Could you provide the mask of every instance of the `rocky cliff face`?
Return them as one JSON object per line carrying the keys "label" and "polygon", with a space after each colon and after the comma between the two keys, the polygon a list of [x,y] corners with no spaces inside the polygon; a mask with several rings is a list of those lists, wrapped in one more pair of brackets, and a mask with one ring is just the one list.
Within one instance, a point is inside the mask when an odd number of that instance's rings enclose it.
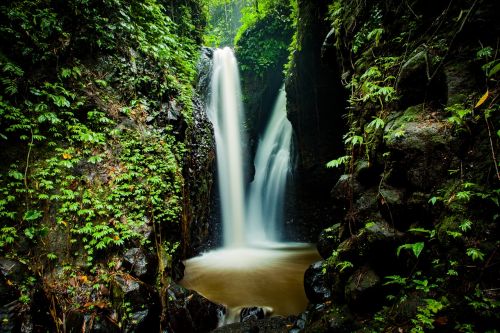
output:
{"label": "rocky cliff face", "polygon": [[[67,1],[56,6],[51,3],[11,1],[0,6],[0,76],[0,156],[2,160],[0,182],[0,332],[87,331],[107,332],[130,331],[157,331],[169,325],[166,313],[195,317],[187,312],[200,312],[196,304],[209,301],[180,292],[168,299],[167,292],[183,274],[181,259],[193,254],[208,237],[208,213],[210,208],[213,150],[212,131],[204,113],[203,101],[194,92],[195,66],[203,23],[202,3],[195,1],[161,3],[87,2]],[[185,306],[180,300],[183,296],[197,299]],[[208,329],[216,327],[216,313]],[[167,303],[175,298],[180,304]]]}
{"label": "rocky cliff face", "polygon": [[293,220],[289,221],[289,226],[296,237],[311,241],[316,237],[320,229],[327,226],[333,222],[332,210],[329,204],[329,192],[335,183],[337,173],[326,170],[325,165],[329,161],[343,152],[342,136],[345,131],[345,121],[342,117],[345,111],[345,92],[340,83],[340,68],[335,50],[326,38],[330,30],[330,25],[326,20],[329,1],[298,1],[298,16],[296,38],[297,48],[293,51],[291,64],[286,81],[288,117],[294,128],[297,146],[297,163],[294,194],[296,201],[290,204],[287,210],[292,213]]}
{"label": "rocky cliff face", "polygon": [[213,49],[202,48],[197,68],[198,75],[197,92],[194,102],[193,123],[187,132],[187,144],[189,152],[186,156],[186,162],[184,170],[184,176],[187,181],[187,194],[185,202],[185,220],[183,225],[184,257],[191,257],[199,253],[201,249],[208,248],[217,243],[219,227],[216,218],[218,214],[217,207],[217,185],[214,179],[215,175],[215,145],[213,129],[212,125],[206,114],[206,105],[209,95]]}
{"label": "rocky cliff face", "polygon": [[[420,1],[405,5],[389,1],[377,1],[369,6],[357,1],[334,1],[328,10],[333,30],[321,33],[326,44],[334,44],[335,51],[330,58],[341,70],[349,108],[341,111],[348,129],[345,138],[346,154],[336,162],[345,172],[332,188],[332,202],[328,204],[334,210],[337,222],[321,233],[317,247],[326,261],[312,266],[306,275],[305,285],[311,304],[303,319],[306,324],[296,323],[306,331],[363,331],[367,326],[384,331],[413,329],[417,330],[492,330],[500,318],[495,313],[477,311],[477,296],[482,304],[494,304],[500,296],[491,290],[500,283],[498,272],[489,263],[498,260],[498,229],[497,222],[499,178],[496,156],[499,150],[499,137],[492,131],[500,118],[496,95],[499,91],[496,70],[490,71],[498,62],[496,53],[499,27],[490,13],[498,8],[497,4],[478,1],[457,3],[439,2],[428,8]],[[290,117],[300,133],[299,116],[308,110],[297,107],[291,98]],[[325,86],[336,87],[339,77],[332,76]],[[352,313],[367,319],[363,323],[353,320]],[[337,137],[331,139],[333,143],[342,144]],[[312,24],[309,31],[317,31]]]}

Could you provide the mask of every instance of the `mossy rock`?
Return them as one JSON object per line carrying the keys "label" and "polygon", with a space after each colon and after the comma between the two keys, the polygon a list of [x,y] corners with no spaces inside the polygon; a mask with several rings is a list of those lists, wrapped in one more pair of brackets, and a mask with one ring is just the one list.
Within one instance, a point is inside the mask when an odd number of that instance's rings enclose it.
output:
{"label": "mossy rock", "polygon": [[355,266],[364,264],[365,262],[369,262],[378,269],[384,270],[391,266],[392,262],[397,259],[395,256],[397,247],[402,241],[404,234],[394,229],[386,222],[378,221],[370,221],[359,231],[357,235],[351,237],[342,242],[337,249],[337,255],[336,260],[339,262],[345,261],[350,262]]}
{"label": "mossy rock", "polygon": [[397,90],[400,96],[400,106],[404,107],[421,103],[425,101],[430,102],[435,101],[443,104],[447,98],[447,90],[446,79],[443,70],[437,65],[438,59],[426,50],[421,48],[416,51],[403,65],[397,83]]}
{"label": "mossy rock", "polygon": [[372,309],[382,302],[383,296],[381,289],[381,279],[375,271],[368,266],[364,266],[354,272],[348,280],[345,289],[345,298],[350,307],[360,311]]}
{"label": "mossy rock", "polygon": [[326,229],[325,229],[320,233],[317,244],[317,248],[320,255],[325,259],[331,256],[333,252],[338,246],[341,242],[342,238],[342,234],[344,233],[344,227],[339,223],[337,223]]}
{"label": "mossy rock", "polygon": [[330,307],[322,311],[323,314],[316,320],[314,320],[304,329],[303,333],[320,333],[325,332],[348,333],[352,332],[356,326],[354,318],[347,306],[332,305]]}
{"label": "mossy rock", "polygon": [[449,145],[453,138],[451,135],[449,123],[433,119],[430,115],[435,111],[421,104],[413,106],[407,108],[403,113],[393,116],[384,129],[385,133],[386,143],[389,148],[404,150],[412,150],[425,151],[430,147],[441,145]]}
{"label": "mossy rock", "polygon": [[409,187],[416,191],[427,192],[448,176],[448,172],[457,162],[457,154],[460,149],[460,142],[453,134],[450,124],[446,121],[441,121],[432,116],[433,110],[423,106],[409,107],[405,112],[395,115],[387,124],[384,130],[385,143],[390,153],[387,158],[387,175],[385,179],[387,184],[397,187]]}

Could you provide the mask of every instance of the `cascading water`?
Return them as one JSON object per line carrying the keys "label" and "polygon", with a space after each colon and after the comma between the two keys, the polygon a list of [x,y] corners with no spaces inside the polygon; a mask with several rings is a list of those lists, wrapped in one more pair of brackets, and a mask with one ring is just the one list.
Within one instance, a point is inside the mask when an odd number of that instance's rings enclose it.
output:
{"label": "cascading water", "polygon": [[224,247],[242,247],[245,242],[244,232],[245,220],[245,193],[243,177],[242,136],[242,107],[239,74],[236,59],[231,49],[227,48],[215,50],[213,57],[213,68],[211,84],[211,92],[208,115],[214,127],[217,154],[218,180],[222,211],[222,221],[224,232]]}
{"label": "cascading water", "polygon": [[[287,180],[290,170],[290,153],[292,133],[292,127],[286,116],[286,96],[284,87],[281,89],[268,124],[263,136],[259,143],[255,158],[255,178],[246,192],[243,179],[242,130],[242,111],[241,95],[237,62],[230,48],[217,49],[214,53],[211,87],[211,96],[208,111],[208,115],[214,126],[217,152],[218,180],[222,211],[222,221],[224,232],[224,247],[239,247],[278,241],[283,209],[284,194]],[[244,198],[247,191],[249,198]]]}
{"label": "cascading water", "polygon": [[283,206],[287,180],[291,170],[291,151],[292,125],[286,117],[286,95],[284,85],[280,91],[269,121],[263,136],[259,143],[255,158],[255,177],[249,189],[247,211],[247,239],[249,243],[272,242],[278,242],[283,218]]}
{"label": "cascading water", "polygon": [[286,316],[292,314],[297,314],[305,309],[307,301],[303,287],[304,272],[311,263],[319,259],[316,249],[309,244],[276,243],[279,239],[279,225],[282,219],[284,196],[288,176],[290,169],[290,153],[292,129],[286,117],[286,101],[284,89],[281,90],[268,125],[259,143],[255,159],[255,179],[245,190],[242,148],[242,108],[239,78],[236,60],[232,52],[229,48],[214,51],[211,84],[211,94],[207,112],[213,124],[216,142],[219,188],[222,211],[222,221],[224,232],[224,247],[185,261],[185,274],[181,284],[200,293],[211,300],[226,305],[228,311],[219,324],[226,324],[239,320],[241,308],[254,306],[263,307],[267,314]]}

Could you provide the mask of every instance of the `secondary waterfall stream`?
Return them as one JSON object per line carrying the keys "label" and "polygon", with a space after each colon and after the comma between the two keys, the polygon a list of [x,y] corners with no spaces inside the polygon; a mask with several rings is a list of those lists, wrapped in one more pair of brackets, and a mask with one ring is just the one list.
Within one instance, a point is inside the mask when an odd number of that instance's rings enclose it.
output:
{"label": "secondary waterfall stream", "polygon": [[245,138],[243,134],[243,111],[237,62],[231,48],[215,50],[213,58],[210,99],[207,112],[214,127],[217,155],[218,178],[224,234],[222,247],[186,261],[185,278],[180,282],[184,286],[197,291],[212,301],[224,304],[228,309],[223,324],[239,321],[239,310],[245,307],[261,306],[273,315],[284,315],[297,314],[305,309],[307,302],[303,287],[303,275],[308,266],[320,257],[314,246],[309,244],[287,243],[280,242],[280,232],[283,221],[283,208],[287,181],[290,176],[292,127],[286,116],[286,97],[284,86],[280,91],[264,133],[259,142],[255,158],[255,179],[246,187],[244,180],[245,171],[242,148]]}

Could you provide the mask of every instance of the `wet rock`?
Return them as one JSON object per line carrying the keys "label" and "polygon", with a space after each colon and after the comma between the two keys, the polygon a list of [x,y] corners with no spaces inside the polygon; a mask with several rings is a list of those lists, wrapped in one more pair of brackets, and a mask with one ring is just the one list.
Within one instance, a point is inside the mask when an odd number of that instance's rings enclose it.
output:
{"label": "wet rock", "polygon": [[360,311],[373,309],[381,304],[383,297],[380,286],[381,284],[381,279],[370,267],[364,266],[353,273],[353,275],[349,278],[345,287],[345,298],[349,306],[353,309]]}
{"label": "wet rock", "polygon": [[428,114],[433,112],[420,105],[408,109],[389,122],[385,128],[386,145],[390,152],[387,162],[387,174],[386,183],[395,187],[408,187],[421,192],[429,192],[435,184],[440,182],[442,178],[447,176],[448,171],[454,161],[454,152],[459,146],[447,122],[436,120]]}
{"label": "wet rock", "polygon": [[370,221],[359,231],[357,235],[351,237],[342,242],[337,249],[338,253],[338,261],[347,261],[355,265],[360,265],[367,261],[373,263],[377,268],[382,270],[389,269],[397,259],[396,254],[396,247],[400,244],[404,234],[392,228],[388,223],[380,221]]}
{"label": "wet rock", "polygon": [[253,320],[262,319],[272,314],[273,310],[272,308],[266,307],[249,307],[241,309],[240,314],[240,321],[243,322],[250,320]]}
{"label": "wet rock", "polygon": [[154,289],[150,286],[126,274],[115,276],[111,283],[111,292],[113,307],[118,310],[120,318],[124,321],[124,332],[141,332],[158,331],[159,327],[160,303],[159,297]]}
{"label": "wet rock", "polygon": [[344,333],[350,333],[354,331],[356,327],[355,326],[354,318],[347,307],[343,306],[332,305],[326,309],[321,312],[319,317],[311,322],[303,331],[305,333],[321,332]]}
{"label": "wet rock", "polygon": [[304,329],[306,325],[308,317],[308,311],[304,311],[306,312],[301,313],[295,322],[294,327],[295,329],[299,331]]}
{"label": "wet rock", "polygon": [[[215,216],[218,211],[215,192],[217,187],[214,180],[215,170],[215,142],[212,124],[209,120],[205,111],[205,102],[203,98],[207,92],[197,92],[201,95],[193,99],[193,116],[192,122],[187,132],[187,143],[190,153],[186,155],[184,162],[185,167],[183,169],[184,177],[187,181],[186,212],[188,217],[186,227],[182,229],[182,236],[184,248],[182,250],[183,257],[190,257],[198,254],[206,249],[207,245],[217,234],[216,225],[221,223]],[[202,84],[209,84],[209,81]],[[212,217],[215,221],[210,221]],[[209,76],[205,79],[209,80]]]}
{"label": "wet rock", "polygon": [[343,226],[339,223],[337,223],[321,232],[317,244],[317,248],[320,255],[325,259],[331,256],[333,251],[337,248],[341,241],[341,237],[344,230]]}
{"label": "wet rock", "polygon": [[381,174],[383,173],[383,169],[380,165],[371,163],[366,160],[360,160],[356,162],[355,177],[362,186],[367,187],[376,186],[380,181]]}
{"label": "wet rock", "polygon": [[172,283],[167,290],[166,310],[167,324],[170,328],[172,332],[178,333],[203,332],[209,332],[217,327],[226,309],[221,305],[212,302],[194,291],[186,289],[174,283]]}
{"label": "wet rock", "polygon": [[0,272],[2,276],[8,279],[13,283],[18,284],[22,282],[25,277],[28,270],[27,266],[17,261],[11,260],[4,258],[0,258]]}
{"label": "wet rock", "polygon": [[[40,284],[36,283],[22,293],[30,300],[27,302],[21,302],[19,298],[21,296],[20,285],[28,282],[24,279],[28,276],[29,271],[22,271],[26,266],[17,262],[9,261],[9,265],[5,266],[3,271],[7,273],[7,278],[0,272],[0,332],[33,332],[35,328],[43,327],[47,331],[55,331],[55,326],[50,315],[49,308],[50,303],[45,294]],[[3,260],[3,264],[7,263]]]}
{"label": "wet rock", "polygon": [[400,97],[400,106],[405,107],[418,104],[424,102],[436,101],[442,104],[446,102],[447,94],[446,80],[443,71],[437,65],[438,61],[425,49],[418,49],[402,67],[396,86]]}
{"label": "wet rock", "polygon": [[23,282],[27,269],[24,265],[18,262],[4,258],[0,258],[0,332],[18,332],[21,330],[21,326],[26,326],[26,322],[30,322],[27,311],[30,307],[17,300],[21,294],[17,286]]}
{"label": "wet rock", "polygon": [[110,319],[110,313],[103,313],[99,314],[95,313],[87,313],[80,311],[71,311],[66,315],[65,327],[68,332],[76,332],[109,333],[117,333],[121,331],[118,325]]}
{"label": "wet rock", "polygon": [[212,61],[214,49],[207,47],[201,47],[200,58],[197,64],[197,71],[198,75],[197,80],[197,91],[203,96],[207,96],[208,90],[210,85],[211,73]]}
{"label": "wet rock", "polygon": [[345,151],[343,146],[342,133],[346,132],[346,122],[342,118],[343,113],[335,110],[344,110],[346,100],[341,81],[340,61],[336,54],[337,50],[328,40],[322,48],[323,43],[331,28],[331,24],[319,18],[328,13],[328,3],[322,1],[306,0],[297,2],[301,18],[297,25],[297,29],[301,32],[300,45],[300,51],[293,53],[293,63],[286,79],[287,103],[287,116],[293,126],[296,140],[297,166],[294,176],[296,185],[295,222],[310,226],[302,231],[311,235],[313,239],[317,239],[320,231],[333,223],[338,215],[334,211],[328,196],[339,177],[339,171],[325,168],[325,164],[332,159],[344,155]]}
{"label": "wet rock", "polygon": [[355,215],[352,217],[361,222],[368,219],[372,219],[379,214],[378,203],[378,190],[373,188],[363,192],[360,197],[356,200],[354,205],[355,209]]}
{"label": "wet rock", "polygon": [[324,261],[321,260],[311,265],[306,271],[304,277],[304,284],[305,292],[307,297],[311,303],[322,303],[331,299],[333,295],[332,291],[325,273],[324,265]]}
{"label": "wet rock", "polygon": [[134,276],[142,280],[147,281],[151,281],[155,277],[157,266],[156,258],[155,256],[145,252],[143,248],[131,248],[125,252],[123,258],[122,267],[123,267]]}
{"label": "wet rock", "polygon": [[346,174],[341,176],[333,188],[331,193],[332,198],[336,201],[340,201],[346,203],[350,201],[356,194],[356,196],[363,191],[362,185],[351,175]]}
{"label": "wet rock", "polygon": [[411,224],[411,220],[408,217],[408,206],[406,205],[405,194],[404,190],[386,186],[379,189],[378,198],[378,203],[381,214],[388,223],[401,230],[405,230]]}
{"label": "wet rock", "polygon": [[120,330],[118,326],[115,322],[111,320],[109,315],[103,314],[99,314],[101,315],[89,316],[92,321],[92,328],[91,332],[94,333],[116,333],[120,332]]}
{"label": "wet rock", "polygon": [[281,317],[273,317],[257,320],[251,320],[239,323],[236,323],[223,326],[212,331],[214,333],[282,333],[289,332],[289,328],[292,324],[287,318]]}
{"label": "wet rock", "polygon": [[470,92],[475,90],[478,85],[479,76],[474,68],[473,61],[468,62],[461,58],[459,61],[455,60],[444,64],[444,71],[446,76],[447,92],[448,98],[447,105],[450,106],[456,104],[460,104],[465,102]]}

